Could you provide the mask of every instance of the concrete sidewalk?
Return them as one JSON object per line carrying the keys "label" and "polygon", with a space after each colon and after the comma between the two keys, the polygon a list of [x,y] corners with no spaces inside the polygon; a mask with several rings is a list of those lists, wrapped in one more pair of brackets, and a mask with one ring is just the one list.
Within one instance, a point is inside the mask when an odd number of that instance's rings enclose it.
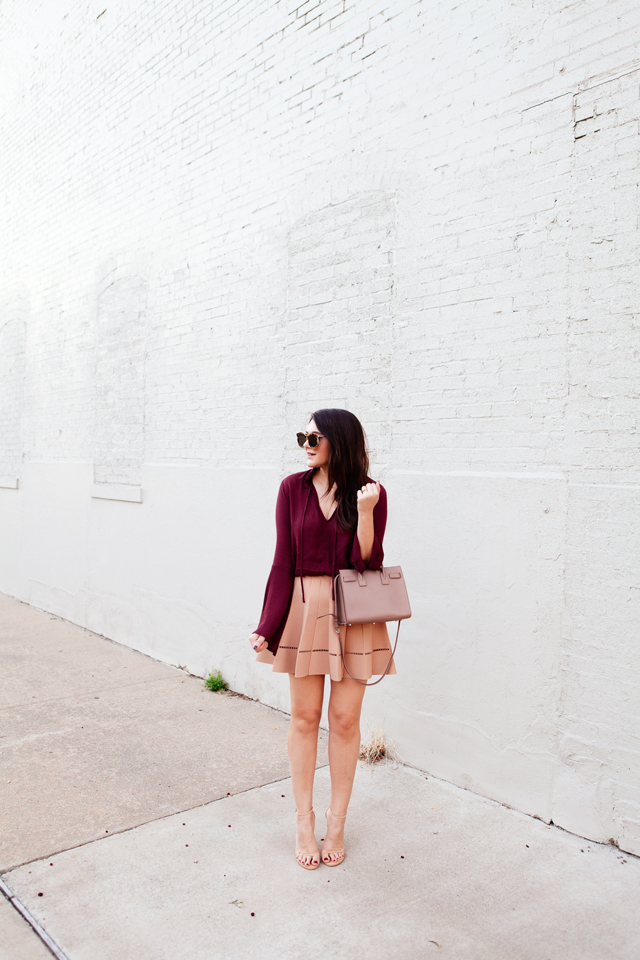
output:
{"label": "concrete sidewalk", "polygon": [[[403,766],[359,769],[347,829],[347,859],[339,868],[302,871],[293,857],[293,808],[286,756],[287,717],[251,701],[203,691],[201,681],[15,601],[0,597],[0,869],[6,898],[0,896],[0,960],[39,960],[51,954],[13,905],[28,913],[51,939],[58,956],[76,960],[198,960],[350,958],[444,958],[452,960],[633,960],[640,955],[640,861],[613,848],[590,843]],[[317,774],[318,839],[329,792],[328,768]],[[320,763],[326,763],[326,741],[323,736]]]}

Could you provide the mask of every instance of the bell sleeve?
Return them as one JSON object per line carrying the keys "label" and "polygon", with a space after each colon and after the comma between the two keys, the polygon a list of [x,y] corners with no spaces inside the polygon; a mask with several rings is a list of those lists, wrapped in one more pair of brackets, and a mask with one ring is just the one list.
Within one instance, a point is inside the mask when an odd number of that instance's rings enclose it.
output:
{"label": "bell sleeve", "polygon": [[267,640],[269,650],[275,654],[289,613],[294,583],[294,565],[292,553],[291,524],[291,510],[288,492],[284,480],[279,490],[276,506],[276,545],[274,559],[266,587],[261,618],[255,633]]}
{"label": "bell sleeve", "polygon": [[357,532],[354,537],[351,553],[351,565],[361,573],[366,569],[380,569],[383,563],[384,553],[382,544],[387,520],[387,496],[385,488],[381,485],[379,499],[373,511],[374,537],[370,559],[366,564],[362,557]]}

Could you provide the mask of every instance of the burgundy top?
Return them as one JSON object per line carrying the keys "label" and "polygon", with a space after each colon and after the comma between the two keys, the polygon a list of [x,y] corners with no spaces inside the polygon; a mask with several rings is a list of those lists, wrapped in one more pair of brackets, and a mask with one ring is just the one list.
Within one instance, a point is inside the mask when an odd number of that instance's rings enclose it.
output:
{"label": "burgundy top", "polygon": [[287,476],[280,486],[276,507],[277,539],[274,560],[266,588],[261,620],[255,632],[267,640],[269,650],[275,654],[289,613],[295,577],[327,575],[334,577],[340,569],[355,568],[361,572],[367,569],[379,569],[384,561],[382,544],[387,518],[387,498],[385,488],[380,486],[380,496],[373,512],[374,538],[370,560],[367,564],[363,561],[356,533],[343,530],[338,521],[336,509],[328,521],[322,512],[316,489],[312,481],[313,469]]}

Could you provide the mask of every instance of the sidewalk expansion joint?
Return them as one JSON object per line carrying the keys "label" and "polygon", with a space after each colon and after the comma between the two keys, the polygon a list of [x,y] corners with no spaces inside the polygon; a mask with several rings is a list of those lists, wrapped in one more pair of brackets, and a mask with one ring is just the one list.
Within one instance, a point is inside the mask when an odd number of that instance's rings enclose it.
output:
{"label": "sidewalk expansion joint", "polygon": [[[97,686],[86,693],[80,694],[70,694],[56,697],[36,698],[36,705],[70,700],[81,701],[95,697],[96,694],[107,694],[111,692],[157,682],[178,682],[180,677],[153,677],[142,680],[137,680],[111,686]],[[21,703],[0,707],[0,712],[15,710],[31,706],[27,701]]]}
{"label": "sidewalk expansion joint", "polygon": [[13,893],[4,881],[0,877],[0,891],[29,925],[34,932],[57,960],[70,960],[66,953],[57,945],[53,939],[44,929],[32,915],[28,909]]}
{"label": "sidewalk expansion joint", "polygon": [[[222,801],[290,779],[290,775],[261,783],[233,793],[203,801],[190,807],[180,809],[120,829],[115,829],[107,835],[101,835],[61,849],[49,852],[19,863],[12,864],[4,868],[0,868],[0,884],[3,884],[2,877],[29,864],[36,863],[54,856],[58,856],[72,850],[110,839],[115,836],[133,831],[149,824],[158,822],[175,816],[182,815],[205,806]],[[317,765],[316,770],[328,767],[329,763]]]}

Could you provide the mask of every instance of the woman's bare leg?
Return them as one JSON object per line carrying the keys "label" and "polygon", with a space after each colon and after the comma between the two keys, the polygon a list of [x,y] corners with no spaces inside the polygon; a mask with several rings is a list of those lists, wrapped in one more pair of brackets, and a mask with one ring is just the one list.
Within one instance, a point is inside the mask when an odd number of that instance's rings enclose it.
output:
{"label": "woman's bare leg", "polygon": [[330,811],[327,818],[327,833],[323,847],[324,861],[328,858],[339,862],[344,854],[333,856],[328,851],[341,851],[343,847],[344,824],[352,789],[360,746],[360,716],[365,687],[348,677],[344,677],[341,681],[332,681],[328,712],[329,724],[329,754],[331,785],[331,796]]}
{"label": "woman's bare leg", "polygon": [[296,848],[298,858],[302,865],[307,865],[317,861],[318,849],[314,834],[314,817],[305,815],[313,808],[313,787],[316,764],[319,722],[321,717],[324,688],[324,675],[315,675],[297,678],[290,673],[291,711],[291,718],[288,737],[288,747],[293,794],[298,816],[297,821]]}

